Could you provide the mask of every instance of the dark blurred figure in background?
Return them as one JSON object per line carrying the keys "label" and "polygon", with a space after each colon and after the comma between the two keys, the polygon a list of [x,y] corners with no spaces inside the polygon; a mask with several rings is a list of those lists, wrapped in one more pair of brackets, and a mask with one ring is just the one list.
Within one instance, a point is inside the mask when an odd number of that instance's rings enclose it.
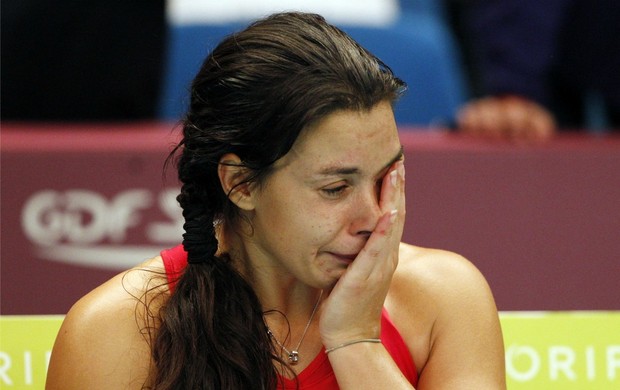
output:
{"label": "dark blurred figure in background", "polygon": [[164,62],[166,28],[164,0],[144,0],[140,1],[106,0],[72,1],[66,0],[11,0],[2,2],[1,25],[2,32],[1,81],[1,120],[72,121],[112,121],[153,119],[156,115]]}
{"label": "dark blurred figure in background", "polygon": [[504,139],[547,139],[559,130],[582,129],[605,125],[618,130],[620,125],[620,1],[612,0],[453,0],[448,2],[453,7],[453,23],[461,40],[471,72],[473,93],[478,97],[462,107],[457,118],[457,126],[461,131],[480,136]]}

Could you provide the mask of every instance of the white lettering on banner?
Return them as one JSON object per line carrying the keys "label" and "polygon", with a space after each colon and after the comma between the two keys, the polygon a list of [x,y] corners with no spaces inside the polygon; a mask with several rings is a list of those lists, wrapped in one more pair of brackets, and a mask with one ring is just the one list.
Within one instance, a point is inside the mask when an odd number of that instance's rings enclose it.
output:
{"label": "white lettering on banner", "polygon": [[8,385],[12,385],[13,383],[11,379],[8,374],[9,369],[10,370],[12,363],[10,355],[2,351],[0,351],[0,378],[4,384]]}
{"label": "white lettering on banner", "polygon": [[152,203],[152,195],[146,190],[130,190],[122,192],[109,202],[101,194],[87,190],[70,190],[63,193],[49,190],[45,190],[34,195],[26,203],[22,216],[22,224],[25,232],[29,239],[38,244],[45,245],[52,245],[64,239],[76,244],[89,244],[108,238],[114,242],[120,242],[124,239],[128,228],[136,225],[141,221],[137,210],[149,208]]}
{"label": "white lettering on banner", "polygon": [[[506,374],[515,381],[524,382],[531,381],[541,374],[542,356],[547,356],[548,360],[549,377],[552,381],[565,380],[578,381],[577,371],[585,370],[587,380],[592,381],[597,380],[597,367],[594,346],[587,346],[583,352],[583,360],[581,351],[569,346],[561,345],[554,345],[547,348],[546,354],[539,351],[534,346],[522,345],[511,345],[506,350]],[[620,368],[620,345],[608,345],[606,349],[606,379],[613,382],[617,377],[617,372]]]}
{"label": "white lettering on banner", "polygon": [[[24,350],[22,363],[23,363],[23,385],[33,386],[36,383],[44,382],[47,374],[47,370],[51,354],[50,350],[46,351],[44,355],[45,363],[44,367],[45,371],[41,371],[34,366],[33,359],[33,353],[29,350]],[[10,370],[13,368],[13,359],[9,353],[0,350],[0,383],[9,386],[19,385],[20,381],[21,373]],[[39,361],[40,356],[35,354],[36,361]],[[20,358],[13,356],[18,360]]]}
{"label": "white lettering on banner", "polygon": [[595,359],[595,350],[593,346],[588,346],[586,349],[586,373],[588,380],[594,380],[596,376]]}
{"label": "white lettering on banner", "polygon": [[33,381],[32,368],[32,355],[30,351],[25,351],[24,354],[24,383],[27,385],[32,385]]}
{"label": "white lettering on banner", "polygon": [[154,242],[170,242],[170,238],[173,237],[177,238],[180,237],[179,232],[181,232],[183,227],[183,219],[180,213],[180,209],[176,200],[179,191],[175,189],[167,189],[160,194],[158,198],[158,204],[161,211],[169,218],[169,222],[156,222],[148,226],[146,232],[147,238]]}
{"label": "white lettering on banner", "polygon": [[[541,364],[540,356],[534,348],[529,346],[521,346],[511,345],[506,351],[506,371],[509,376],[518,381],[524,382],[532,380],[539,372]],[[530,363],[527,370],[523,371],[519,371],[515,366],[515,361],[521,357],[525,357],[528,358]]]}
{"label": "white lettering on banner", "polygon": [[573,381],[577,378],[573,368],[575,361],[575,351],[571,348],[567,346],[551,346],[548,351],[549,355],[549,364],[550,378],[553,380],[557,380],[560,376],[560,372],[564,373],[565,377]]}
{"label": "white lettering on banner", "polygon": [[49,365],[51,358],[52,351],[50,350],[45,352],[45,362],[46,372],[47,374],[47,369],[49,366]]}
{"label": "white lettering on banner", "polygon": [[[109,227],[108,231],[110,238],[113,242],[121,242],[126,239],[127,230],[131,227],[137,226],[140,222],[140,217],[138,210],[148,209],[152,204],[152,197],[151,193],[145,190],[133,190],[123,192],[116,196],[111,203],[110,211],[112,212],[109,219]],[[115,225],[119,226],[119,229],[110,229]]]}
{"label": "white lettering on banner", "polygon": [[61,195],[57,197],[59,207],[62,203],[65,207],[65,212],[59,215],[62,221],[60,225],[63,233],[69,241],[82,244],[87,244],[95,242],[104,238],[106,233],[108,223],[106,221],[108,214],[106,201],[95,193],[89,191],[75,190],[66,192],[64,197]]}
{"label": "white lettering on banner", "polygon": [[50,245],[60,240],[63,234],[63,220],[61,212],[55,207],[58,202],[58,194],[54,191],[42,191],[35,194],[27,201],[22,214],[22,225],[24,232],[28,238],[36,243],[44,245]]}
{"label": "white lettering on banner", "polygon": [[[130,189],[123,191],[108,199],[102,194],[91,190],[73,189],[62,192],[51,190],[43,190],[32,195],[26,202],[22,211],[22,227],[27,238],[38,247],[38,256],[50,260],[115,269],[122,269],[133,266],[140,261],[154,256],[167,245],[178,243],[181,237],[183,220],[179,207],[175,200],[178,189],[169,188],[157,195],[146,189]],[[167,220],[154,222],[143,227],[145,245],[130,246],[125,243],[129,231],[143,225],[144,214],[152,210],[156,206]],[[155,206],[154,198],[158,200]]]}
{"label": "white lettering on banner", "polygon": [[610,381],[616,379],[617,375],[616,376],[617,371],[620,367],[620,345],[616,345],[607,347],[607,352],[606,356],[607,360],[607,376]]}

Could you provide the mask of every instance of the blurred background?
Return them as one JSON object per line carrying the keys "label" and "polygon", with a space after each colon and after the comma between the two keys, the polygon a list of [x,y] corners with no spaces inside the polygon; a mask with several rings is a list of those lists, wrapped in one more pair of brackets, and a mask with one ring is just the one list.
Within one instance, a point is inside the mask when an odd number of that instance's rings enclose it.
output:
{"label": "blurred background", "polygon": [[185,94],[189,82],[207,53],[223,37],[245,26],[250,21],[276,11],[295,9],[319,13],[342,28],[378,56],[409,84],[409,92],[398,107],[397,119],[400,124],[440,128],[457,126],[457,112],[467,101],[480,97],[512,95],[535,102],[550,112],[561,128],[617,128],[620,103],[620,56],[616,41],[619,31],[620,8],[614,0],[549,0],[545,1],[477,0],[338,0],[331,1],[251,0],[212,1],[188,0],[119,1],[13,0],[2,3],[2,120],[106,121],[156,119],[175,120],[183,113]]}
{"label": "blurred background", "polygon": [[504,327],[510,388],[609,389],[620,387],[620,137],[620,45],[620,4],[615,0],[267,0],[138,0],[130,1],[6,0],[1,3],[1,113],[0,384],[20,388],[41,388],[48,355],[60,318],[77,299],[111,276],[180,242],[182,221],[175,197],[179,188],[174,172],[164,172],[163,163],[177,138],[176,127],[186,105],[189,84],[208,52],[225,36],[270,13],[292,9],[320,13],[382,59],[409,87],[394,111],[406,154],[408,218],[403,240],[413,244],[449,249],[463,254],[481,269],[493,289]]}
{"label": "blurred background", "polygon": [[435,122],[447,122],[466,95],[458,50],[447,20],[447,12],[441,3],[430,0],[406,1],[401,5],[397,0],[347,1],[256,1],[242,0],[230,1],[162,0],[146,1],[27,1],[4,2],[2,12],[2,120],[107,121],[156,119],[175,120],[183,113],[187,88],[205,56],[224,36],[244,27],[252,20],[276,11],[293,9],[317,12],[346,30],[386,62],[411,85],[412,92],[405,97],[398,116],[401,123],[425,125]]}

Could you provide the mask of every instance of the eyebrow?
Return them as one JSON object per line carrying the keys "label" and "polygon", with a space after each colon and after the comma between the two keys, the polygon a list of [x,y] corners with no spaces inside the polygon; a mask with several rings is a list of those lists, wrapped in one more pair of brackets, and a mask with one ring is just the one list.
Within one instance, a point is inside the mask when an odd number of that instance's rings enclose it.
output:
{"label": "eyebrow", "polygon": [[[355,167],[348,167],[330,166],[323,169],[318,174],[324,176],[339,175],[350,175],[359,173],[359,168]],[[404,153],[402,144],[398,152],[379,172],[381,172],[387,169],[397,161],[402,159]]]}

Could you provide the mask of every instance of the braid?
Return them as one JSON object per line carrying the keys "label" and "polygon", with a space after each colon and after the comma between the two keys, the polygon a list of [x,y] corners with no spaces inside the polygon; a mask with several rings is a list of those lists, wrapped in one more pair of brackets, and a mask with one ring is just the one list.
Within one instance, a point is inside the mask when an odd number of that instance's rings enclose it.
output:
{"label": "braid", "polygon": [[231,265],[227,256],[216,256],[217,242],[213,225],[214,217],[208,206],[208,200],[196,195],[195,187],[191,184],[185,184],[178,198],[186,221],[184,227],[185,231],[183,243],[188,254],[188,267],[178,282],[174,292],[161,314],[161,324],[153,349],[153,359],[156,370],[154,389],[274,389],[277,377],[272,361],[280,359],[274,353],[264,320],[261,304],[251,287]]}
{"label": "braid", "polygon": [[192,203],[188,194],[191,190],[192,184],[186,184],[177,199],[182,208],[185,222],[183,228],[185,232],[183,235],[183,244],[184,248],[188,254],[188,263],[194,264],[206,262],[216,254],[218,247],[218,242],[215,234],[213,213],[209,209],[207,201],[202,203],[200,199]]}

